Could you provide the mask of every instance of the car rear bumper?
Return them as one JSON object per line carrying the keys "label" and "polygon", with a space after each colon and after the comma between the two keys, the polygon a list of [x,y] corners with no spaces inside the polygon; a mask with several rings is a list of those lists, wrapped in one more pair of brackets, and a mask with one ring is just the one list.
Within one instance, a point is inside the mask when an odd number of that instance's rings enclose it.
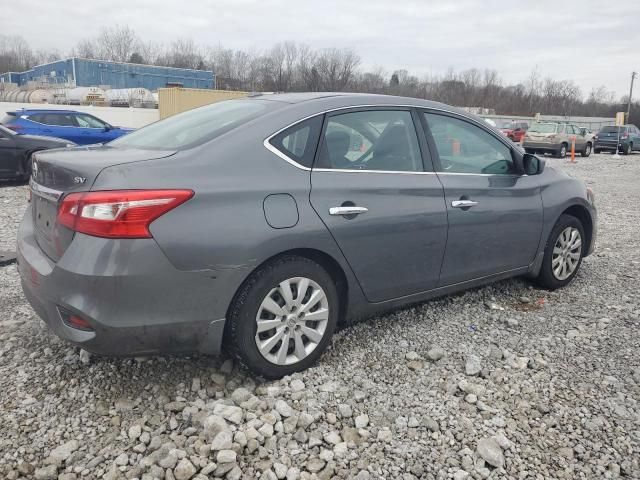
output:
{"label": "car rear bumper", "polygon": [[[104,239],[78,234],[56,264],[44,254],[38,245],[33,230],[31,212],[28,208],[18,232],[17,247],[18,267],[25,296],[36,312],[58,336],[91,352],[107,355],[140,355],[160,353],[198,351],[211,354],[220,353],[227,309],[233,295],[235,282],[240,282],[237,272],[185,272],[175,269],[153,239],[117,240]],[[80,316],[91,325],[93,331],[80,330],[67,325],[63,320],[64,313]]]}
{"label": "car rear bumper", "polygon": [[560,143],[543,142],[535,141],[525,140],[522,145],[524,149],[529,149],[537,151],[550,152],[554,152],[559,151],[561,147]]}
{"label": "car rear bumper", "polygon": [[596,141],[594,147],[594,149],[603,150],[615,151],[618,149],[622,148],[626,144],[623,142],[618,142],[614,141],[612,142],[608,142]]}

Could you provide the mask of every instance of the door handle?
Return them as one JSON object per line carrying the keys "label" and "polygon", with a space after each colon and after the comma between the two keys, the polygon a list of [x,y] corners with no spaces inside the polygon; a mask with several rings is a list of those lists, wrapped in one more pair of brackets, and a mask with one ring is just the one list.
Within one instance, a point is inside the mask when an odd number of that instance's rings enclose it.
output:
{"label": "door handle", "polygon": [[341,206],[339,207],[333,207],[329,208],[329,214],[334,216],[351,215],[356,215],[368,212],[368,208],[364,207],[352,206]]}
{"label": "door handle", "polygon": [[470,200],[457,200],[451,202],[451,206],[454,208],[469,208],[477,205],[479,203],[478,202]]}

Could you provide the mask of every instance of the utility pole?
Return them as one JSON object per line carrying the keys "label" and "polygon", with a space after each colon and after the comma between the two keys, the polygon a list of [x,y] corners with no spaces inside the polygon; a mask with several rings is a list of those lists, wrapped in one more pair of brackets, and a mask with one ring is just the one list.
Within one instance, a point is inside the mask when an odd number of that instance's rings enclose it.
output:
{"label": "utility pole", "polygon": [[626,118],[626,123],[629,123],[630,107],[631,107],[633,88],[634,80],[638,74],[638,73],[634,71],[631,76],[631,80],[630,91],[628,101],[627,111]]}

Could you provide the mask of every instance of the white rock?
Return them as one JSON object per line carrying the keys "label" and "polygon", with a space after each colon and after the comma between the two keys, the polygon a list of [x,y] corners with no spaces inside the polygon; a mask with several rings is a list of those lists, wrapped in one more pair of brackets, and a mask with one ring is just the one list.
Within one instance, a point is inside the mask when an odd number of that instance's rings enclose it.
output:
{"label": "white rock", "polygon": [[471,376],[475,376],[479,374],[482,369],[481,361],[479,357],[475,355],[468,355],[465,366],[465,374]]}
{"label": "white rock", "polygon": [[358,415],[355,419],[355,427],[359,429],[361,428],[365,428],[368,426],[369,422],[369,418],[367,414],[360,414],[362,415]]}
{"label": "white rock", "polygon": [[232,463],[236,461],[236,459],[237,455],[235,451],[231,450],[222,450],[217,453],[216,459],[218,463]]}
{"label": "white rock", "polygon": [[457,470],[454,474],[453,478],[455,479],[453,480],[466,480],[470,478],[470,477],[469,473],[463,470]]}
{"label": "white rock", "polygon": [[214,414],[222,416],[226,420],[232,423],[237,424],[241,424],[243,417],[243,412],[242,408],[235,406],[225,405],[219,404],[214,407]]}
{"label": "white rock", "polygon": [[128,431],[128,435],[129,439],[134,440],[138,439],[141,435],[142,431],[142,427],[139,425],[134,425],[130,427]]}
{"label": "white rock", "polygon": [[282,416],[285,417],[289,417],[293,415],[293,410],[286,401],[280,399],[276,401],[275,406],[276,411]]}
{"label": "white rock", "polygon": [[305,389],[305,385],[303,381],[299,379],[295,379],[291,381],[290,386],[291,390],[294,392],[299,392]]}
{"label": "white rock", "polygon": [[287,472],[287,466],[279,462],[275,462],[273,466],[274,472],[277,478],[281,480],[286,478]]}
{"label": "white rock", "polygon": [[296,467],[291,467],[287,469],[286,480],[299,480],[300,476],[300,469]]}
{"label": "white rock", "polygon": [[83,349],[81,349],[79,353],[79,358],[81,363],[85,364],[89,364],[91,360],[91,354],[87,351]]}
{"label": "white rock", "polygon": [[338,407],[338,411],[340,414],[342,418],[350,418],[353,414],[351,406],[347,404],[339,404]]}
{"label": "white rock", "polygon": [[478,441],[476,450],[479,456],[489,464],[497,468],[503,467],[504,463],[504,458],[502,450],[497,441],[492,438],[484,438]]}
{"label": "white rock", "polygon": [[334,431],[333,431],[326,433],[323,437],[323,438],[327,443],[335,445],[336,444],[340,443],[342,440],[341,435]]}
{"label": "white rock", "polygon": [[221,431],[216,435],[212,441],[211,445],[211,449],[215,451],[222,450],[226,450],[231,449],[233,441],[232,433],[229,431]]}
{"label": "white rock", "polygon": [[189,459],[183,458],[174,469],[173,473],[176,480],[189,480],[197,471],[196,467],[192,463]]}
{"label": "white rock", "polygon": [[72,440],[68,442],[53,449],[50,454],[47,463],[51,463],[55,464],[59,466],[74,452],[79,449],[79,442],[76,440]]}
{"label": "white rock", "polygon": [[432,361],[437,361],[444,357],[445,355],[445,351],[441,348],[437,346],[433,346],[427,353],[427,358],[428,358]]}

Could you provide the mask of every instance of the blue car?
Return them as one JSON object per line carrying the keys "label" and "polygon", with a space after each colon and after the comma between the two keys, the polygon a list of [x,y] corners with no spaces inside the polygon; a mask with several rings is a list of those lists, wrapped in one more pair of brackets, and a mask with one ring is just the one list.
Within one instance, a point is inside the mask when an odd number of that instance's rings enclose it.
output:
{"label": "blue car", "polygon": [[87,113],[69,110],[24,109],[10,112],[0,121],[6,127],[20,134],[38,135],[65,139],[80,145],[106,143],[122,136],[132,131],[133,129],[114,127],[94,116]]}

